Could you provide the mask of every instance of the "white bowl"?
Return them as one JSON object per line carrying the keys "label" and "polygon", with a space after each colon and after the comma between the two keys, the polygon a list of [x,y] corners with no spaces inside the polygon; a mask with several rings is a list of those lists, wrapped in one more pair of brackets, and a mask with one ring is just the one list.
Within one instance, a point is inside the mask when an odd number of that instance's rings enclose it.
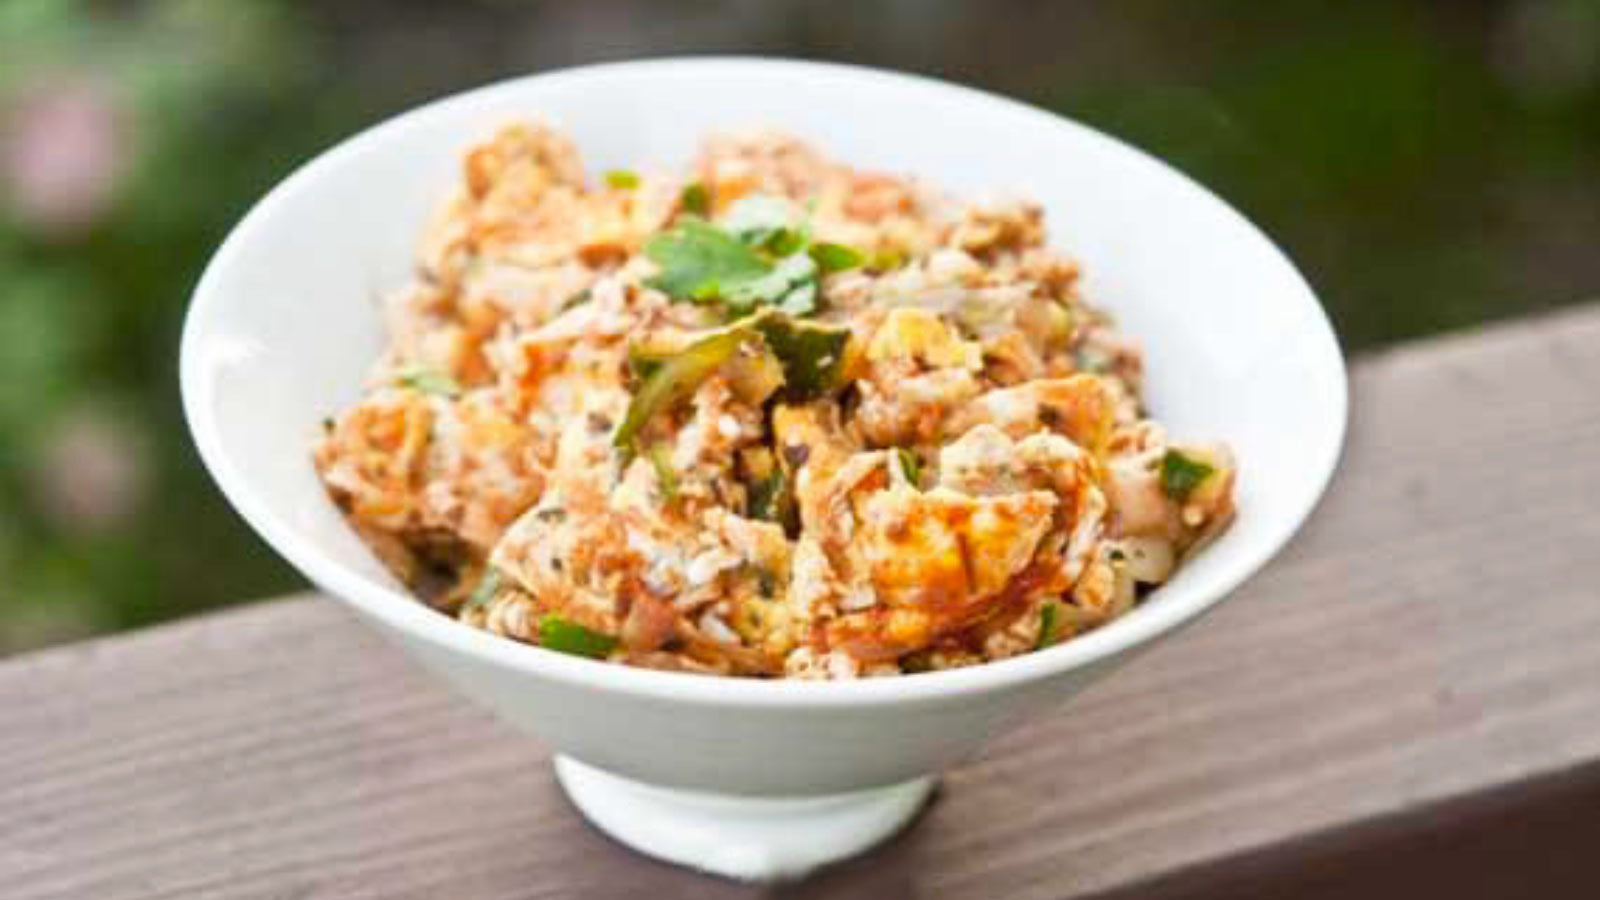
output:
{"label": "white bowl", "polygon": [[[558,772],[580,808],[614,836],[658,856],[748,878],[795,874],[875,842],[915,812],[932,775],[973,754],[997,732],[1056,705],[1136,649],[1172,632],[1224,597],[1280,549],[1312,509],[1335,467],[1346,419],[1345,374],[1335,335],[1307,284],[1269,240],[1223,202],[1168,166],[1095,131],[1011,100],[928,79],[852,67],[764,59],[704,58],[599,65],[513,80],[426,105],[353,137],[301,168],[252,209],[219,249],[195,291],[182,343],[181,377],[187,416],[203,459],[233,505],[272,546],[322,589],[346,603],[466,695],[546,741],[560,757]],[[857,165],[918,176],[960,193],[1006,192],[1042,200],[1053,240],[1085,265],[1087,297],[1112,311],[1147,350],[1148,403],[1175,434],[1230,442],[1241,467],[1236,524],[1140,607],[1106,627],[1048,650],[974,668],[855,682],[794,682],[714,678],[612,666],[523,645],[457,623],[414,600],[378,563],[330,504],[309,462],[320,420],[356,399],[365,372],[384,342],[373,297],[406,281],[423,220],[457,174],[461,151],[505,120],[544,114],[573,134],[591,170],[684,162],[708,129],[773,124],[813,140],[830,155]]]}

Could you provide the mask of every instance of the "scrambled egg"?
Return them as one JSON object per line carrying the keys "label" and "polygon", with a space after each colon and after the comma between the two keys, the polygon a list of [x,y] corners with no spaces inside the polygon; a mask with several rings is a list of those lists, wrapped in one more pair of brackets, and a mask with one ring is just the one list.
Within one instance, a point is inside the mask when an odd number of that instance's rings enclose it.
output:
{"label": "scrambled egg", "polygon": [[459,184],[421,237],[415,281],[383,302],[390,341],[361,400],[327,422],[314,458],[331,496],[382,560],[430,604],[474,626],[549,649],[653,668],[747,676],[837,678],[889,675],[979,663],[1042,648],[1122,615],[1232,518],[1235,465],[1225,445],[1173,442],[1143,411],[1139,349],[1079,295],[1077,264],[1046,246],[1042,210],[1031,202],[966,206],[909,179],[848,168],[790,137],[763,132],[712,137],[687,171],[586,174],[572,141],[544,124],[512,124],[466,154]]}

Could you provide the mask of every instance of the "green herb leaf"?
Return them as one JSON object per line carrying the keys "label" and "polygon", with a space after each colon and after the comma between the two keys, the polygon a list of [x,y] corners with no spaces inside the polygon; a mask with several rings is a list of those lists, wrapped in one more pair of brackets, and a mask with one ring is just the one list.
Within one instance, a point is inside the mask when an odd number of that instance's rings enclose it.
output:
{"label": "green herb leaf", "polygon": [[800,235],[800,244],[804,244],[804,230],[798,226],[788,202],[769,194],[753,194],[739,199],[729,208],[720,225],[739,240],[753,247],[764,247],[780,257],[799,249],[799,245],[789,247],[785,253],[771,246],[775,241],[789,242]]}
{"label": "green herb leaf", "polygon": [[800,252],[810,241],[809,225],[794,216],[791,205],[781,198],[766,194],[755,194],[740,199],[731,207],[722,222],[722,227],[746,244],[764,251],[772,257],[781,259]]}
{"label": "green herb leaf", "polygon": [[905,266],[908,260],[904,252],[897,249],[876,251],[866,262],[866,267],[874,271],[881,272],[891,271]]}
{"label": "green herb leaf", "polygon": [[811,245],[808,250],[810,256],[824,274],[848,270],[863,265],[864,257],[859,251],[844,245],[826,242],[819,242]]}
{"label": "green herb leaf", "polygon": [[775,596],[777,587],[777,577],[769,570],[762,567],[755,567],[755,571],[759,593],[763,598],[770,599]]}
{"label": "green herb leaf", "polygon": [[679,353],[651,366],[650,371],[633,395],[626,416],[613,437],[613,445],[630,453],[634,452],[637,435],[654,416],[687,397],[737,351],[753,335],[747,328],[737,325],[714,333],[692,344]]}
{"label": "green herb leaf", "polygon": [[640,185],[640,176],[632,171],[624,170],[612,170],[605,173],[604,178],[607,185],[613,188],[625,190],[634,190]]}
{"label": "green herb leaf", "polygon": [[746,312],[759,305],[777,305],[783,312],[798,316],[815,312],[817,265],[807,256],[799,253],[782,258],[766,275],[727,287],[722,298],[734,312]]}
{"label": "green herb leaf", "polygon": [[644,248],[645,254],[661,267],[661,272],[647,281],[650,286],[662,291],[675,300],[702,302],[720,299],[726,291],[769,274],[773,267],[753,249],[721,229],[698,220],[687,220],[647,241]]}
{"label": "green herb leaf", "polygon": [[1053,644],[1058,640],[1057,629],[1057,622],[1059,615],[1059,603],[1055,601],[1048,601],[1041,607],[1040,618],[1040,628],[1035,650],[1042,649]]}
{"label": "green herb leaf", "polygon": [[630,454],[636,451],[636,437],[653,417],[688,397],[750,340],[762,340],[783,369],[783,396],[799,402],[829,393],[837,386],[839,371],[850,332],[847,328],[794,319],[778,310],[763,310],[711,334],[675,353],[662,356],[639,348],[630,348],[629,366],[640,380],[625,417],[612,439],[614,445]]}
{"label": "green herb leaf", "polygon": [[394,382],[397,386],[439,396],[453,397],[459,395],[462,390],[459,384],[449,375],[434,370],[413,369],[395,376]]}
{"label": "green herb leaf", "polygon": [[920,461],[914,452],[906,448],[895,448],[895,455],[902,472],[907,480],[914,487],[920,485],[921,466]]}
{"label": "green herb leaf", "polygon": [[772,471],[764,478],[760,479],[749,485],[748,492],[747,514],[751,518],[782,523],[784,516],[784,503],[787,492],[787,481],[780,467],[773,466]]}
{"label": "green herb leaf", "polygon": [[559,312],[565,312],[584,304],[588,302],[592,299],[592,290],[589,288],[584,288],[566,299],[559,308]]}
{"label": "green herb leaf", "polygon": [[760,246],[775,257],[783,258],[796,254],[807,246],[809,235],[807,230],[803,229],[781,228],[774,231]]}
{"label": "green herb leaf", "polygon": [[680,196],[680,206],[685,213],[703,217],[708,216],[710,209],[710,196],[706,187],[701,182],[694,182],[685,187]]}
{"label": "green herb leaf", "polygon": [[653,468],[664,499],[669,502],[676,500],[678,485],[677,474],[672,470],[670,460],[670,451],[666,444],[658,443],[651,446],[646,455]]}
{"label": "green herb leaf", "polygon": [[546,614],[539,619],[539,645],[554,651],[597,659],[602,659],[618,646],[618,638],[595,631],[576,623],[553,614]]}
{"label": "green herb leaf", "polygon": [[[737,202],[719,227],[692,217],[645,243],[645,254],[662,268],[660,273],[646,282],[679,301],[722,302],[733,315],[745,314],[760,306],[774,306],[794,316],[816,312],[821,267],[811,254],[803,252],[810,240],[806,225],[792,223],[790,206],[784,201],[767,195],[752,195]],[[820,255],[834,264],[846,262],[845,256],[854,252],[837,245],[826,245]]]}
{"label": "green herb leaf", "polygon": [[628,352],[629,371],[632,377],[632,383],[636,384],[641,383],[652,375],[669,359],[676,354],[660,352],[636,345],[630,345]]}
{"label": "green herb leaf", "polygon": [[465,609],[472,610],[485,606],[497,593],[501,584],[501,578],[498,570],[490,568],[482,576],[464,605]]}
{"label": "green herb leaf", "polygon": [[1193,490],[1215,471],[1214,467],[1203,461],[1191,458],[1176,450],[1169,449],[1164,455],[1161,461],[1160,479],[1163,490],[1169,497],[1180,502],[1186,500]]}
{"label": "green herb leaf", "polygon": [[830,393],[838,386],[838,378],[850,332],[848,328],[792,318],[784,315],[768,314],[757,317],[752,323],[783,366],[785,379],[783,395],[792,402],[803,402]]}
{"label": "green herb leaf", "polygon": [[1074,366],[1079,371],[1091,374],[1102,375],[1111,372],[1113,359],[1103,351],[1092,347],[1080,347],[1074,353]]}

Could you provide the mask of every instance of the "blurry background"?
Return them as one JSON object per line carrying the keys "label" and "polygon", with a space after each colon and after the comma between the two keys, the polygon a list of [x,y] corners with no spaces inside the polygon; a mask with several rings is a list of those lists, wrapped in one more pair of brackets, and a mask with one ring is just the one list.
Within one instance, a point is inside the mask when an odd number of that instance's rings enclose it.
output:
{"label": "blurry background", "polygon": [[250,203],[297,164],[346,134],[423,100],[505,76],[593,61],[672,53],[750,52],[844,60],[930,73],[1017,96],[1103,128],[1163,156],[1221,193],[1280,241],[1317,286],[1351,351],[1598,296],[1600,284],[1600,0],[1447,0],[1374,3],[981,2],[977,0],[636,2],[168,0],[0,0],[0,654],[293,589],[299,582],[226,508],[191,452],[178,407],[174,354],[187,293],[211,250]]}

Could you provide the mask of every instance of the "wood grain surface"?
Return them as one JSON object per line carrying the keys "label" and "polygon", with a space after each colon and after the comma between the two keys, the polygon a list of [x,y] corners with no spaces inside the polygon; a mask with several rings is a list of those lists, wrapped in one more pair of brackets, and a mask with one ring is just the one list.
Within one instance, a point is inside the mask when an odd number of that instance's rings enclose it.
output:
{"label": "wood grain surface", "polygon": [[[1277,895],[1299,871],[1338,885],[1345,864],[1391,848],[1425,858],[1427,830],[1493,820],[1520,802],[1577,797],[1600,769],[1600,320],[1594,305],[1576,312],[1403,347],[1355,367],[1351,442],[1330,496],[1292,548],[1214,615],[946,777],[939,799],[913,829],[874,853],[799,884],[770,889],[733,884],[654,863],[622,850],[585,825],[556,790],[543,749],[455,699],[327,599],[297,597],[0,663],[0,895],[11,900],[207,897],[266,898],[708,898],[762,896],[1020,898]],[[1570,860],[1572,877],[1600,874],[1600,860]],[[1361,835],[1387,837],[1364,850]]]}

